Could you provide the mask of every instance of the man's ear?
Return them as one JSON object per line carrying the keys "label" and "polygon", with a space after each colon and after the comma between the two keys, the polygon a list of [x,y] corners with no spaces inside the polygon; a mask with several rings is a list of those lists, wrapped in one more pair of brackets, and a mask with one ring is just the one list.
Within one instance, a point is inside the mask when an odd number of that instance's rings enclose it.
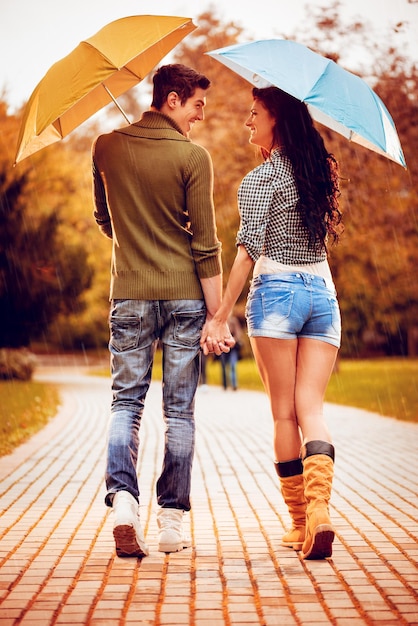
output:
{"label": "man's ear", "polygon": [[167,99],[167,103],[170,108],[170,109],[174,109],[179,99],[179,98],[178,94],[174,91],[172,91],[168,94]]}

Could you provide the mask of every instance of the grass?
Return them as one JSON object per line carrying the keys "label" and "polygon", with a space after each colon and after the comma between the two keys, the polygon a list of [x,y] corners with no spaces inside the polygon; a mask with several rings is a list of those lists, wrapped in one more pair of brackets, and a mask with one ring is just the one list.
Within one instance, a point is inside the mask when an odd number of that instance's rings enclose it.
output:
{"label": "grass", "polygon": [[340,363],[338,370],[331,378],[327,391],[326,398],[328,402],[363,408],[384,415],[412,422],[418,422],[418,359],[383,358],[371,360],[345,360]]}
{"label": "grass", "polygon": [[[326,395],[326,402],[356,407],[406,421],[418,422],[418,359],[406,358],[382,358],[365,360],[343,360],[339,362],[337,371],[331,376]],[[254,359],[244,359],[238,362],[237,371],[239,387],[245,389],[260,391],[264,390]],[[215,360],[208,359],[207,366],[207,381],[209,385],[221,385],[221,364]],[[153,375],[156,379],[161,378],[161,362],[157,352]]]}
{"label": "grass", "polygon": [[[412,422],[418,422],[418,359],[389,358],[365,360],[341,360],[338,369],[332,376],[326,394],[327,402],[360,408]],[[60,401],[57,387],[37,382],[0,381],[0,456],[10,453],[16,447],[42,428],[57,411]],[[240,388],[264,391],[254,360],[245,358],[238,363],[238,380]],[[219,362],[209,360],[207,366],[207,381],[209,385],[221,385],[221,367]],[[161,354],[157,351],[153,375],[154,379],[161,379]],[[95,375],[109,376],[108,369],[91,372]]]}
{"label": "grass", "polygon": [[60,402],[59,393],[56,387],[33,381],[0,381],[0,457],[11,453],[15,447],[21,444],[47,424],[50,418],[55,416]]}
{"label": "grass", "polygon": [[[406,358],[383,358],[366,360],[343,360],[339,362],[337,371],[332,375],[326,393],[326,402],[356,407],[399,419],[418,423],[418,359]],[[237,371],[239,387],[254,390],[264,390],[255,363],[252,359],[246,359],[239,362]],[[220,363],[216,362],[208,362],[207,375],[209,384],[221,384]]]}

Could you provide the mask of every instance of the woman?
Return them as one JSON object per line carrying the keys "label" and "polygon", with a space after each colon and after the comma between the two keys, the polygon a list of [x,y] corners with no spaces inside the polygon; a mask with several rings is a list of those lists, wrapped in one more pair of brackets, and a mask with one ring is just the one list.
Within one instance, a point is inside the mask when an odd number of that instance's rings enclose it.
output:
{"label": "woman", "polygon": [[281,490],[292,520],[292,529],[282,538],[282,544],[302,552],[302,558],[319,559],[331,556],[334,533],[328,511],[333,473],[334,449],[323,415],[324,394],[340,347],[341,325],[339,306],[327,258],[327,243],[338,239],[341,216],[338,206],[338,177],[336,160],[326,151],[322,138],[314,126],[306,105],[275,87],[252,90],[254,102],[246,125],[250,131],[250,143],[260,147],[265,161],[244,177],[238,192],[238,204],[241,222],[237,237],[238,249],[221,307],[202,332],[203,352],[228,350],[230,336],[227,325],[227,319],[244,286],[251,268],[253,273],[246,309],[248,332],[257,365],[270,402],[274,423],[275,467],[281,483]]}

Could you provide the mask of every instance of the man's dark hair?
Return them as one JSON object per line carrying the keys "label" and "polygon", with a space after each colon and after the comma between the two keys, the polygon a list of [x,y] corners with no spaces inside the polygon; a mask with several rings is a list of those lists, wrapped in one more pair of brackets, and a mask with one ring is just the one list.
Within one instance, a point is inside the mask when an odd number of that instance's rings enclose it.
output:
{"label": "man's dark hair", "polygon": [[208,89],[210,85],[210,80],[204,75],[199,73],[193,69],[181,64],[170,64],[161,67],[157,70],[153,78],[153,98],[151,106],[159,110],[162,108],[170,92],[175,92],[179,97],[183,105],[188,98],[192,97],[197,88]]}

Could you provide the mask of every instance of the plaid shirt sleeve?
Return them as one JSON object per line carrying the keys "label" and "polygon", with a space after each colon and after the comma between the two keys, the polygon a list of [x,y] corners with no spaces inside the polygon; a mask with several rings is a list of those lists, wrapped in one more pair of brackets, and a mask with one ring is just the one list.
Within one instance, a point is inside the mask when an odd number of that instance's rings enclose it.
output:
{"label": "plaid shirt sleeve", "polygon": [[278,151],[274,151],[271,160],[266,161],[245,176],[238,191],[238,203],[241,221],[236,243],[244,245],[250,257],[255,261],[263,254],[277,261],[284,261],[283,250],[289,237],[294,235],[296,231],[300,229],[299,215],[296,209],[298,201],[298,194],[290,161]]}
{"label": "plaid shirt sleeve", "polygon": [[262,252],[264,243],[270,208],[272,201],[274,190],[272,183],[272,172],[268,165],[268,161],[248,173],[244,178],[238,190],[238,205],[240,216],[240,227],[238,231],[236,241],[237,245],[243,244],[250,256],[255,262]]}
{"label": "plaid shirt sleeve", "polygon": [[324,246],[310,247],[309,232],[303,222],[298,206],[299,197],[291,163],[284,153],[276,148],[269,159],[245,176],[238,191],[238,205],[241,221],[236,241],[237,245],[243,245],[254,262],[262,255],[286,265],[299,265],[319,262],[326,258],[326,250]]}

